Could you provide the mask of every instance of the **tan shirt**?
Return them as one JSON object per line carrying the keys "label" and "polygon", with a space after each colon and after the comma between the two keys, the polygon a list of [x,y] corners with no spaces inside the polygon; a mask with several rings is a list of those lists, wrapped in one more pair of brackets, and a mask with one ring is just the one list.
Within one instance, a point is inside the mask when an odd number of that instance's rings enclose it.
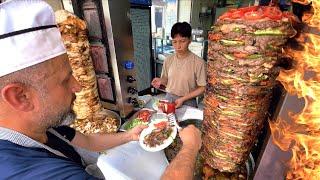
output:
{"label": "tan shirt", "polygon": [[174,54],[166,58],[164,62],[162,70],[161,77],[162,78],[167,81],[166,90],[169,93],[179,96],[184,96],[197,88],[197,87],[206,85],[206,65],[205,61],[196,55],[191,52],[190,51],[188,56],[182,59],[178,59],[176,55]]}

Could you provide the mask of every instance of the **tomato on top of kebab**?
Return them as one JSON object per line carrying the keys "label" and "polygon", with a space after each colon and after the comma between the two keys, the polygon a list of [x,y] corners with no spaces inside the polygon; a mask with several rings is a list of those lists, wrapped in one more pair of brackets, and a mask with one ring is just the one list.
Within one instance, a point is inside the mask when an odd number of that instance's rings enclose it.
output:
{"label": "tomato on top of kebab", "polygon": [[266,6],[253,6],[249,7],[245,7],[236,9],[232,9],[227,12],[218,18],[221,20],[229,18],[230,19],[238,19],[253,20],[257,20],[267,18],[269,18],[273,20],[280,20],[284,17],[288,18],[286,17],[288,16],[284,15],[278,7]]}
{"label": "tomato on top of kebab", "polygon": [[[212,26],[212,33],[209,33],[208,38],[211,41],[218,41],[222,46],[231,47],[242,46],[246,45],[245,40],[247,36],[251,36],[253,35],[257,37],[262,36],[286,36],[293,37],[297,32],[292,28],[288,28],[284,26],[279,26],[283,23],[291,24],[298,21],[296,17],[292,13],[288,12],[282,12],[278,7],[266,6],[250,6],[252,7],[247,7],[235,9],[231,9],[219,17],[217,22],[218,26]],[[239,51],[229,55],[224,55],[227,59],[231,60],[235,60],[237,58],[241,58],[256,59],[261,57],[261,54],[256,54],[241,52]],[[226,34],[231,34],[232,39],[226,39]],[[270,46],[271,49],[275,47]]]}

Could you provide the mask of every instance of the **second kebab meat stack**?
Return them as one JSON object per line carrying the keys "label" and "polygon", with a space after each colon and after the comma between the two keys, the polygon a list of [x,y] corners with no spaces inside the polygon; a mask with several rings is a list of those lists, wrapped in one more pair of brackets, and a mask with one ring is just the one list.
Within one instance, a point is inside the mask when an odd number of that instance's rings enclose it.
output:
{"label": "second kebab meat stack", "polygon": [[204,146],[201,154],[204,159],[205,168],[213,168],[225,172],[235,172],[246,160],[267,115],[269,103],[278,73],[276,66],[279,53],[281,53],[281,48],[285,43],[289,37],[294,35],[295,31],[291,26],[289,15],[281,12],[277,7],[270,7],[255,6],[230,10],[221,16],[209,34],[208,61],[208,82],[205,96],[204,123],[204,136],[203,140]]}
{"label": "second kebab meat stack", "polygon": [[65,10],[60,10],[55,13],[57,22],[59,27],[64,44],[67,50],[68,57],[74,76],[81,86],[82,87],[81,91],[76,93],[76,98],[73,104],[73,109],[77,116],[76,121],[71,126],[77,130],[85,134],[96,133],[109,133],[116,132],[120,123],[108,110],[104,109],[100,101],[98,93],[95,71],[89,51],[89,43],[87,35],[87,27],[85,22],[73,14]]}

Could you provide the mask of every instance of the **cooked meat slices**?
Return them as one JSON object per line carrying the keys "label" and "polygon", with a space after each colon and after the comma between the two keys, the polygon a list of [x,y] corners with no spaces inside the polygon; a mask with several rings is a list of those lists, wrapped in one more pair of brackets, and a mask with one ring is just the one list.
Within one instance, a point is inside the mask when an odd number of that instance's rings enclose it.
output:
{"label": "cooked meat slices", "polygon": [[165,140],[169,138],[173,130],[172,129],[170,126],[166,126],[165,128],[157,128],[155,129],[149,134],[144,138],[144,142],[147,146],[151,147],[155,147],[164,143]]}

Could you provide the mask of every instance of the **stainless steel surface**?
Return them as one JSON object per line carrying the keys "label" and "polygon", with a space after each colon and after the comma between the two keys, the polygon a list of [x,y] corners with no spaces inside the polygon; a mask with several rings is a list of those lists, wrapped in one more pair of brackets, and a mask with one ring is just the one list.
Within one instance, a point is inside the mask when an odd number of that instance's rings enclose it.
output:
{"label": "stainless steel surface", "polygon": [[285,179],[286,167],[285,162],[287,162],[288,161],[290,157],[290,153],[281,151],[272,141],[272,138],[268,138],[268,143],[265,150],[256,172],[254,176],[254,180],[283,180]]}
{"label": "stainless steel surface", "polygon": [[[261,151],[261,157],[257,164],[258,164],[253,180],[281,180],[285,179],[286,172],[286,168],[287,168],[286,164],[291,157],[290,151],[286,152],[281,150],[272,142],[272,138],[270,134],[267,136],[265,149]],[[295,113],[300,112],[304,106],[304,101],[296,96],[292,96],[288,94],[285,94],[282,105],[280,103],[278,113],[274,113],[276,114],[275,118],[279,117],[287,121],[290,121],[290,117],[288,115],[288,111]]]}
{"label": "stainless steel surface", "polygon": [[89,32],[89,37],[90,39],[95,38],[93,39],[101,40],[102,38],[102,33],[100,23],[100,21],[98,9],[94,1],[92,0],[87,0],[82,4],[82,8],[85,21],[86,20]]}
{"label": "stainless steel surface", "polygon": [[129,18],[129,14],[130,6],[129,1],[125,0],[112,0],[106,1],[102,1],[102,5],[104,18],[104,23],[106,27],[107,35],[108,42],[110,54],[110,60],[113,72],[115,83],[117,106],[119,108],[121,117],[124,117],[133,111],[133,105],[127,102],[129,97],[137,98],[137,95],[129,95],[126,90],[130,87],[136,88],[136,82],[128,83],[125,78],[129,75],[136,77],[135,70],[126,70],[123,65],[124,61],[129,60],[134,61],[133,50],[133,45],[131,25],[131,21]]}
{"label": "stainless steel surface", "polygon": [[61,0],[62,6],[63,4],[63,9],[64,9],[70,12],[74,13],[73,7],[72,6],[72,2],[69,0]]}
{"label": "stainless steel surface", "polygon": [[111,72],[105,74],[112,78],[113,83],[112,84],[113,94],[115,94],[115,101],[106,101],[102,103],[105,108],[120,112],[120,117],[127,117],[134,109],[133,103],[137,99],[137,95],[136,91],[137,87],[136,81],[127,81],[129,75],[136,79],[135,68],[129,70],[124,68],[124,62],[129,60],[134,63],[134,56],[132,30],[130,16],[130,5],[128,0],[72,0],[73,11],[80,17],[88,21],[88,26],[94,26],[92,27],[88,27],[89,31],[93,31],[89,35],[90,42],[96,43],[101,41],[106,47],[109,65],[111,66]]}

